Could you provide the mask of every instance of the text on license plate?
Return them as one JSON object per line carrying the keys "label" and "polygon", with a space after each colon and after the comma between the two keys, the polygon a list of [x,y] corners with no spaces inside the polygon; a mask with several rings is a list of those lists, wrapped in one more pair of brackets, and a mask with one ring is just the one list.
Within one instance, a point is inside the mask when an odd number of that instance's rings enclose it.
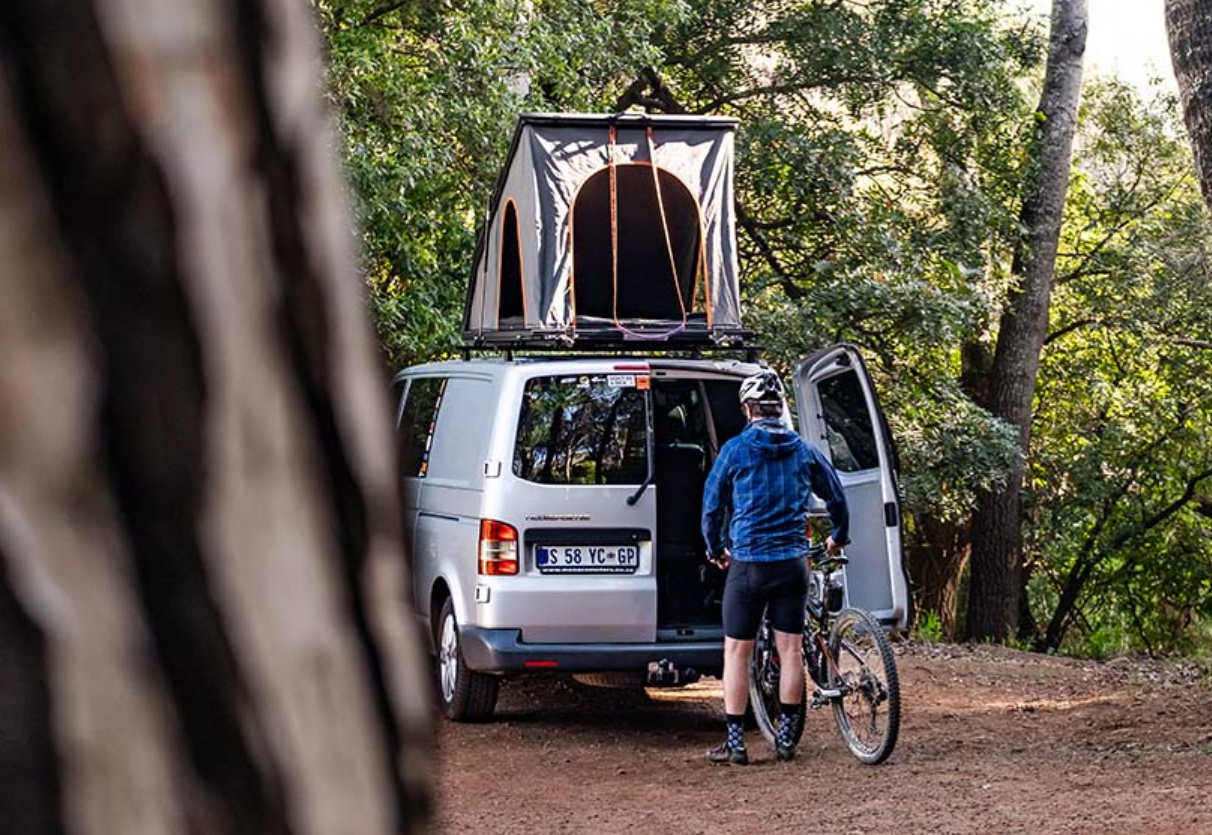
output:
{"label": "text on license plate", "polygon": [[540,571],[547,573],[634,573],[639,566],[639,547],[633,545],[565,546],[536,546],[536,562]]}

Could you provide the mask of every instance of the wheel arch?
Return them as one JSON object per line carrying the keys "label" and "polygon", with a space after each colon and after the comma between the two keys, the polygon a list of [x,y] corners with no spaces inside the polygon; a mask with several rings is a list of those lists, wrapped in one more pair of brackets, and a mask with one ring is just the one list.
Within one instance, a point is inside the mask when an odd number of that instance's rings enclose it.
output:
{"label": "wheel arch", "polygon": [[438,577],[433,584],[430,595],[428,611],[428,620],[429,624],[428,635],[428,647],[431,653],[437,653],[437,631],[439,627],[438,620],[443,606],[446,600],[453,597],[450,586],[443,577]]}

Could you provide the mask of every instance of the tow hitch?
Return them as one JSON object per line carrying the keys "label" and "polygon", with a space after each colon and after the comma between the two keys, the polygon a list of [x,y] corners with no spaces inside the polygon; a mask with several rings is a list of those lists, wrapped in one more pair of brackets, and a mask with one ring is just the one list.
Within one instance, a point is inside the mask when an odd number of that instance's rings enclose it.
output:
{"label": "tow hitch", "polygon": [[693,684],[701,678],[701,673],[692,668],[677,669],[667,658],[656,662],[650,662],[648,666],[647,686],[658,687],[669,687]]}

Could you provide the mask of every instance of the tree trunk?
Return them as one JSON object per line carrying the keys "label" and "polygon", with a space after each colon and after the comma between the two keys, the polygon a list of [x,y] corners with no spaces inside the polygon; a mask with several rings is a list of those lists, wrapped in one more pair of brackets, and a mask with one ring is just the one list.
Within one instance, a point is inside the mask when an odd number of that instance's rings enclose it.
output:
{"label": "tree trunk", "polygon": [[1013,272],[1017,280],[1002,315],[988,390],[990,412],[1018,427],[1021,455],[1013,466],[1004,489],[980,496],[972,527],[972,546],[966,628],[969,638],[1005,641],[1015,630],[1020,609],[1021,575],[1021,493],[1026,458],[1029,450],[1032,407],[1040,356],[1047,329],[1053,275],[1062,215],[1068,185],[1072,145],[1080,95],[1087,26],[1087,0],[1053,0],[1048,62],[1038,113],[1041,119],[1034,141],[1020,218],[1024,232],[1014,259]]}
{"label": "tree trunk", "polygon": [[1205,201],[1212,208],[1212,0],[1165,0],[1166,25],[1172,61],[1182,103],[1185,121],[1193,148],[1198,177]]}
{"label": "tree trunk", "polygon": [[409,620],[387,414],[319,88],[318,44],[307,3],[288,0],[9,0],[0,5],[0,529],[0,786],[0,819],[5,833],[392,833],[415,831],[423,815],[424,665]]}
{"label": "tree trunk", "polygon": [[953,640],[957,632],[960,581],[969,556],[968,528],[966,523],[941,522],[927,517],[915,518],[915,530],[907,548],[910,575],[914,584],[914,609],[920,617],[929,612],[937,614],[944,640]]}

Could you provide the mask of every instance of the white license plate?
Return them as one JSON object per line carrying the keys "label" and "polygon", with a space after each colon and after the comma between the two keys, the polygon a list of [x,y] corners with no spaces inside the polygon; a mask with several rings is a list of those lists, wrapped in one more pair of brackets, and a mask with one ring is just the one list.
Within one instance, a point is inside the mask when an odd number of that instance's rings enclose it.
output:
{"label": "white license plate", "polygon": [[639,547],[632,545],[562,545],[560,546],[536,546],[536,564],[542,573],[634,573],[639,565]]}

